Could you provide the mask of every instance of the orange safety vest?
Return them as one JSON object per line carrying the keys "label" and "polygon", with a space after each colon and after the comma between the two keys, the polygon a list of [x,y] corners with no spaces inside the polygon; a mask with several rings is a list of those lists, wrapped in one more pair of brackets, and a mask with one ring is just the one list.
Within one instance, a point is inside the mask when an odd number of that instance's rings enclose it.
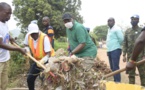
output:
{"label": "orange safety vest", "polygon": [[[28,43],[33,55],[36,60],[39,60],[43,58],[46,54],[44,51],[44,37],[47,36],[47,35],[41,32],[40,33],[36,47],[36,49],[34,48],[33,41],[32,37],[29,35],[28,39]],[[54,56],[55,54],[55,52],[51,45],[50,44],[51,47],[50,56]]]}

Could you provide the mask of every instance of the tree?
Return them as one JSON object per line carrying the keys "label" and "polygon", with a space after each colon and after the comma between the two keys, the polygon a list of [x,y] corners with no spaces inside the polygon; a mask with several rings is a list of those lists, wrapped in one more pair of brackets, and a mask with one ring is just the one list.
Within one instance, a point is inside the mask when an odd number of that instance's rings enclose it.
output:
{"label": "tree", "polygon": [[106,40],[107,33],[108,29],[108,26],[106,25],[102,25],[100,26],[96,26],[94,30],[93,29],[93,33],[97,34],[96,35],[98,40]]}
{"label": "tree", "polygon": [[43,26],[41,22],[42,22],[42,17],[47,16],[50,18],[51,25],[53,26],[55,33],[56,38],[60,37],[61,36],[65,36],[65,28],[63,24],[62,17],[63,13],[66,12],[71,12],[74,16],[75,19],[82,23],[83,23],[83,19],[81,15],[80,16],[79,11],[81,8],[81,0],[13,0],[13,4],[15,7],[14,12],[15,20],[19,21],[17,25],[21,26],[22,32],[23,33],[25,33],[25,29],[26,30],[29,23],[33,20],[38,20],[38,24],[41,30],[43,30]]}

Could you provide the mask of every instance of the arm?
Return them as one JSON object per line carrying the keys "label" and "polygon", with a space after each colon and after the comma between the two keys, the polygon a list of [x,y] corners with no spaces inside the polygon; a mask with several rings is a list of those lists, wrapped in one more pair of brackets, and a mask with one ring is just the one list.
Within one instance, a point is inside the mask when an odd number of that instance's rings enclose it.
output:
{"label": "arm", "polygon": [[91,36],[86,36],[89,34],[85,31],[87,30],[83,30],[86,29],[82,27],[84,26],[80,26],[79,30],[77,30],[76,34],[76,38],[78,42],[79,43],[77,47],[73,50],[72,51],[71,53],[73,54],[78,53],[85,47],[86,43],[86,38]]}
{"label": "arm", "polygon": [[82,43],[78,45],[71,53],[73,54],[77,53],[82,50],[85,46],[85,43]]}
{"label": "arm", "polygon": [[25,54],[26,50],[25,52],[25,49],[20,48],[13,46],[3,43],[3,40],[0,36],[0,48],[7,49],[5,50],[17,51],[22,52],[20,53]]}
{"label": "arm", "polygon": [[119,29],[119,31],[118,29],[116,33],[117,35],[118,40],[119,42],[121,46],[124,39],[123,33],[121,29]]}
{"label": "arm", "polygon": [[20,48],[13,46],[3,43],[3,40],[0,36],[0,48],[6,49],[7,50],[16,51],[20,51]]}
{"label": "arm", "polygon": [[142,51],[143,49],[144,51],[145,41],[145,30],[144,32],[143,30],[137,39],[135,43],[134,49],[132,55],[131,60],[132,60],[136,61],[137,59],[137,58]]}

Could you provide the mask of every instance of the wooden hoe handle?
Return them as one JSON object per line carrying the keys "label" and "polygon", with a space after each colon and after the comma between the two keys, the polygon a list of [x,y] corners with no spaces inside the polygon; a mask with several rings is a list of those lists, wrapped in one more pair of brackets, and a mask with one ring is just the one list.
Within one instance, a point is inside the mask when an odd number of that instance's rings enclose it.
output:
{"label": "wooden hoe handle", "polygon": [[[46,69],[46,67],[38,61],[28,53],[25,54],[31,59],[38,64],[44,69]],[[13,45],[20,48],[20,46],[19,46],[15,43],[13,43]]]}
{"label": "wooden hoe handle", "polygon": [[[104,76],[104,78],[105,78],[116,75],[117,74],[126,70],[126,66],[125,68],[120,69],[110,73]],[[139,65],[145,63],[145,59],[142,60],[137,62],[136,65]]]}

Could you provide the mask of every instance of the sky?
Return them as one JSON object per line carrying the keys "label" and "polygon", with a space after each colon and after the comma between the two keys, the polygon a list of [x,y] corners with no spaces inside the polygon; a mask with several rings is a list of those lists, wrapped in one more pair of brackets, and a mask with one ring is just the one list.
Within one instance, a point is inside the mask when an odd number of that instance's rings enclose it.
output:
{"label": "sky", "polygon": [[[81,8],[80,13],[83,17],[84,21],[83,25],[86,27],[90,27],[92,31],[96,26],[102,25],[106,25],[107,23],[107,19],[110,17],[114,17],[117,25],[120,25],[124,27],[129,26],[130,26],[130,17],[135,14],[138,14],[140,17],[140,23],[138,24],[143,25],[141,24],[145,23],[145,15],[144,10],[145,12],[145,5],[144,7],[145,0],[82,0],[82,4]],[[17,23],[13,18],[13,14],[9,22],[8,23],[10,30],[12,30],[16,28],[16,23]],[[0,0],[0,2],[6,2],[10,4],[12,6],[12,0]],[[11,8],[15,9],[14,8],[14,7]]]}
{"label": "sky", "polygon": [[145,0],[82,0],[82,6],[81,15],[83,16],[85,23],[83,24],[87,27],[90,27],[92,29],[99,25],[105,25],[107,24],[107,20],[109,17],[113,17],[115,18],[116,24],[118,24],[124,26],[130,26],[130,18],[132,15],[137,14],[140,16],[140,23],[138,24],[143,25],[141,24],[145,23],[145,15],[144,11],[145,9],[145,5],[144,7]]}

